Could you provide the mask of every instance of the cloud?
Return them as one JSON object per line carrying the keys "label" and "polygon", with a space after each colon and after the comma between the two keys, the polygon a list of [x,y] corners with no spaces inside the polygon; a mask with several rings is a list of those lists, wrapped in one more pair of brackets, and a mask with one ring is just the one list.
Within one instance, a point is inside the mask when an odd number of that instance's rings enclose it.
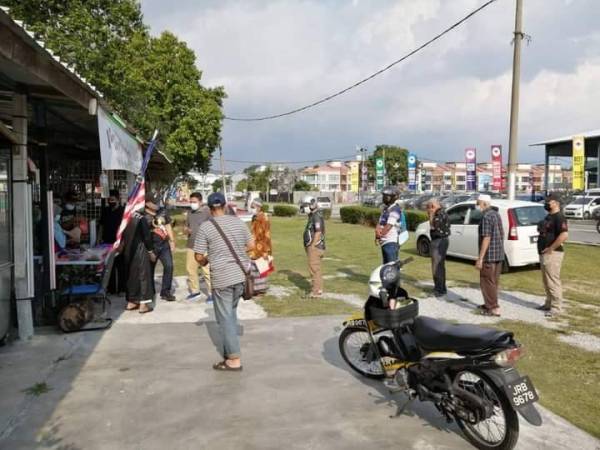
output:
{"label": "cloud", "polygon": [[[281,2],[228,0],[203,1],[181,0],[176,9],[159,0],[142,0],[142,9],[155,34],[166,28],[174,32],[196,51],[199,66],[203,71],[203,84],[224,86],[229,96],[224,109],[230,116],[252,116],[279,113],[313,101],[349,85],[390,63],[483,3],[483,0],[414,0],[363,2],[296,0]],[[460,159],[465,146],[487,149],[494,142],[508,146],[508,127],[512,58],[511,40],[514,23],[514,1],[499,0],[458,29],[415,56],[372,81],[331,102],[292,117],[260,123],[224,123],[224,150],[230,159],[284,160],[319,158],[352,153],[356,144],[372,147],[380,143],[403,145],[436,160]],[[595,120],[599,117],[600,33],[596,30],[600,17],[600,3],[596,0],[528,0],[525,4],[524,31],[532,36],[532,43],[523,46],[521,118],[519,138],[522,161],[540,160],[539,155],[526,146],[532,141],[600,126]]]}

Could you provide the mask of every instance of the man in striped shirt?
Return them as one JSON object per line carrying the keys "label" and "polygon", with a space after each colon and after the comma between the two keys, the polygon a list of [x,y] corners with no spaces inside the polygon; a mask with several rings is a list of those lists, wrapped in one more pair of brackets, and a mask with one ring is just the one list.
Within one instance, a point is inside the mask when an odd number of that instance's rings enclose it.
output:
{"label": "man in striped shirt", "polygon": [[247,253],[254,245],[251,235],[246,225],[238,217],[226,214],[226,201],[224,195],[218,192],[210,195],[207,202],[211,212],[212,220],[206,221],[199,227],[193,248],[196,259],[200,265],[209,264],[215,315],[221,331],[223,346],[222,352],[225,359],[213,365],[214,370],[229,371],[242,371],[237,316],[237,307],[244,290],[245,274],[232,252],[218,230],[216,226],[220,227],[231,244],[235,253],[247,272],[250,267],[250,260]]}

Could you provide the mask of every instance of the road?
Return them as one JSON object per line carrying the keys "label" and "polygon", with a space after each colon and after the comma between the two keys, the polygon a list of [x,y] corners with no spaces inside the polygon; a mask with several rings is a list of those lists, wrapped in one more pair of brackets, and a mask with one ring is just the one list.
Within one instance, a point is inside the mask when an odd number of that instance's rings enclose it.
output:
{"label": "road", "polygon": [[600,235],[596,228],[596,223],[592,221],[583,221],[569,220],[569,242],[575,242],[584,243],[600,245]]}

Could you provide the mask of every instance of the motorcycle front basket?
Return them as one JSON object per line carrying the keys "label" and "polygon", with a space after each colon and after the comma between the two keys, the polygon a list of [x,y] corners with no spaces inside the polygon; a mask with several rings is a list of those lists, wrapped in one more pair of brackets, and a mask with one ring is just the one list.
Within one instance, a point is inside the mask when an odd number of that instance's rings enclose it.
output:
{"label": "motorcycle front basket", "polygon": [[382,308],[380,304],[373,304],[367,305],[367,314],[368,320],[372,320],[375,324],[381,328],[390,329],[394,329],[399,328],[409,321],[418,316],[419,309],[417,300],[412,298],[408,298],[409,303],[406,305],[394,310]]}

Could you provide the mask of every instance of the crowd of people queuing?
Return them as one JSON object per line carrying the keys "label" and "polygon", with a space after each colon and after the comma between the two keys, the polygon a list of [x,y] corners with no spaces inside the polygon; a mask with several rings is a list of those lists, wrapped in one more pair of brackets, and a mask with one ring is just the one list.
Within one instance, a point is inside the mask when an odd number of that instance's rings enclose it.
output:
{"label": "crowd of people queuing", "polygon": [[[186,238],[187,301],[198,301],[204,294],[207,304],[213,304],[216,318],[221,328],[224,359],[213,366],[215,370],[242,370],[236,307],[250,284],[255,296],[265,293],[268,287],[267,276],[273,269],[273,262],[270,220],[260,199],[254,199],[248,207],[253,219],[249,227],[230,210],[223,193],[211,193],[205,203],[201,193],[195,192],[190,195],[190,211],[186,214],[183,232]],[[177,300],[173,292],[174,258],[176,243],[173,218],[156,197],[147,194],[144,207],[132,215],[123,233],[111,279],[110,292],[126,292],[126,310],[144,314],[152,312],[155,298],[155,271],[158,261],[163,267],[159,297],[168,302]],[[501,218],[489,195],[480,194],[475,205],[481,213],[478,234],[479,253],[475,265],[480,274],[480,286],[484,302],[478,309],[482,315],[497,317],[501,315],[498,297],[504,254],[504,231]],[[562,216],[559,196],[550,193],[543,204],[548,214],[538,226],[539,236],[537,243],[546,301],[540,308],[550,317],[559,314],[562,308],[562,290],[560,274],[564,251],[563,244],[568,238],[567,220]],[[451,233],[450,218],[435,197],[427,205],[431,244],[430,251],[434,295],[439,298],[448,295],[445,264]],[[398,201],[398,192],[393,188],[385,188],[382,193],[382,212],[375,229],[375,243],[381,247],[383,265],[399,260],[400,236],[407,231],[405,214]],[[325,220],[314,196],[305,198],[309,211],[303,237],[311,281],[310,298],[321,298],[323,294],[322,262],[325,252]],[[56,206],[54,229],[56,246],[61,250],[79,245],[85,227],[79,219],[73,193],[64,195],[62,207]],[[119,191],[111,191],[99,221],[100,243],[114,244],[125,209],[119,200]]]}

